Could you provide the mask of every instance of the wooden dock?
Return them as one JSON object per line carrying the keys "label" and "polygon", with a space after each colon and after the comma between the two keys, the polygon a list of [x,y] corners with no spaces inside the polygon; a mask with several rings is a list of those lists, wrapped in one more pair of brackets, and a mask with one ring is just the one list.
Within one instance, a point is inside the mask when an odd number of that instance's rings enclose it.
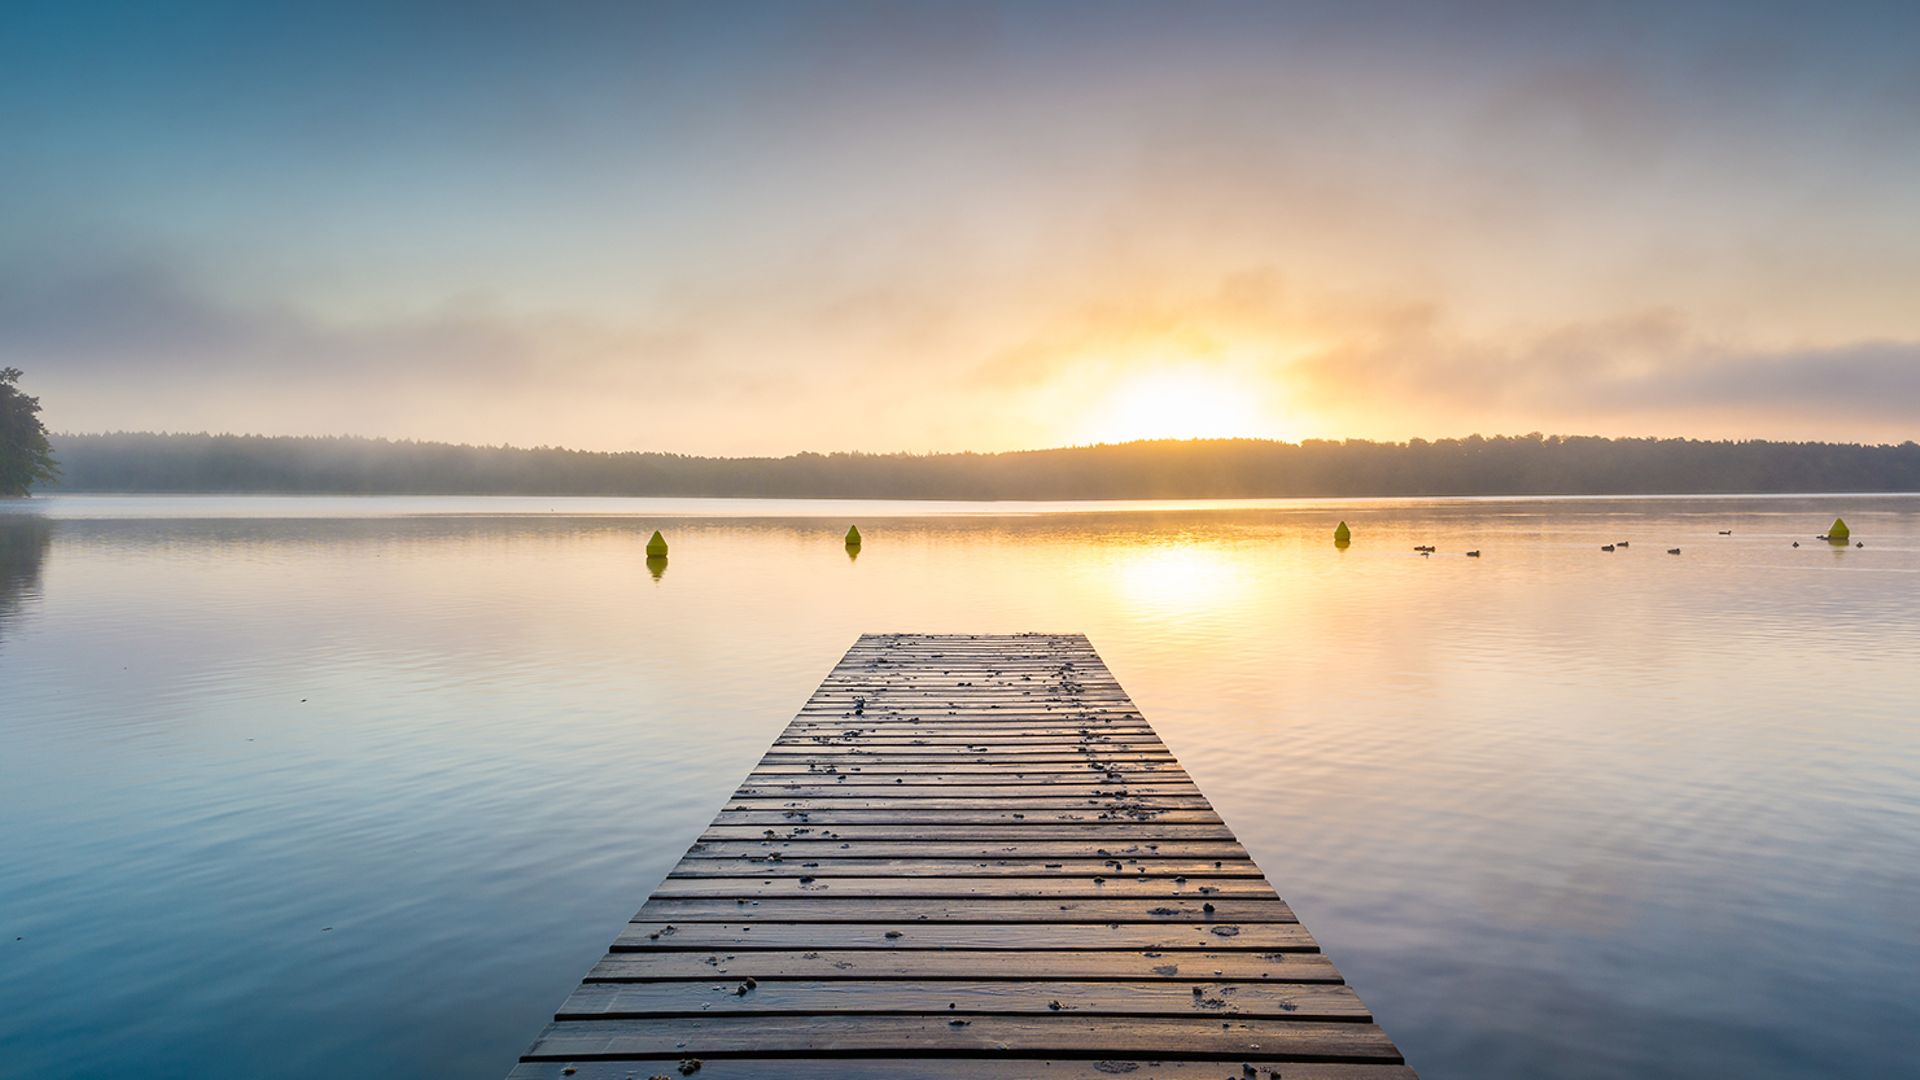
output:
{"label": "wooden dock", "polygon": [[1290,1080],[1413,1080],[1401,1056],[1081,635],[939,636],[882,634],[858,640],[523,1057],[511,1080],[847,1078],[1271,1078]]}

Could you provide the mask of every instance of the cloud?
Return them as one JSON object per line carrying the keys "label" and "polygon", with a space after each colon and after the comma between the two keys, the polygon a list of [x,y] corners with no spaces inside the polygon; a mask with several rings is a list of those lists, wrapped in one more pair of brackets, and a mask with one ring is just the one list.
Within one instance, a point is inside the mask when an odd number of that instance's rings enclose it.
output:
{"label": "cloud", "polygon": [[128,260],[54,279],[0,271],[0,363],[25,368],[47,403],[50,424],[67,428],[138,427],[302,433],[356,433],[542,442],[563,440],[569,433],[568,414],[587,420],[592,440],[622,421],[610,404],[673,395],[696,397],[727,385],[730,373],[701,362],[706,342],[689,324],[624,325],[570,313],[517,313],[477,299],[455,298],[429,310],[355,318],[327,317],[289,305],[245,303],[217,298],[157,263]]}
{"label": "cloud", "polygon": [[158,262],[118,259],[81,274],[39,277],[0,267],[0,363],[24,367],[57,428],[213,429],[298,434],[340,433],[728,453],[832,449],[1001,449],[1073,441],[1105,400],[1170,367],[1243,392],[1254,413],[1273,416],[1272,436],[1377,437],[1523,431],[1886,439],[1910,438],[1920,407],[1920,343],[1895,335],[1859,340],[1787,342],[1709,334],[1686,311],[1655,307],[1595,318],[1503,327],[1467,320],[1443,300],[1304,278],[1274,262],[1250,262],[1212,274],[1100,261],[1098,251],[1061,250],[1035,278],[964,290],[925,258],[796,278],[789,272],[685,284],[652,301],[665,315],[519,311],[463,297],[422,309],[353,317],[223,298]]}
{"label": "cloud", "polygon": [[683,354],[698,348],[698,340],[679,332],[634,333],[562,316],[514,316],[477,300],[452,300],[431,311],[361,320],[327,319],[289,305],[246,304],[222,300],[190,287],[181,276],[156,263],[124,261],[49,280],[20,273],[0,274],[0,355],[52,371],[97,378],[117,378],[162,371],[223,376],[267,372],[296,381],[311,378],[463,376],[512,379],[538,374],[552,337],[562,337],[595,353],[639,355]]}
{"label": "cloud", "polygon": [[1399,402],[1497,431],[1512,424],[1585,430],[1703,434],[1703,424],[1722,434],[1813,435],[1837,438],[1912,437],[1920,411],[1920,341],[1876,340],[1810,345],[1756,345],[1710,339],[1697,332],[1683,315],[1670,310],[1650,311],[1517,333],[1505,338],[1469,337],[1448,332],[1438,311],[1354,335],[1300,361],[1290,372],[1306,402],[1333,413],[1352,413],[1381,402]]}
{"label": "cloud", "polygon": [[719,453],[969,445],[975,438],[1001,445],[1010,437],[1003,430],[981,435],[966,405],[939,395],[956,342],[972,332],[953,326],[957,308],[937,274],[825,268],[809,277],[787,268],[718,280],[691,279],[635,296],[625,310],[515,310],[479,299],[456,297],[432,306],[339,314],[286,303],[235,300],[159,260],[102,259],[82,272],[42,275],[0,263],[0,362],[21,367],[46,403],[48,423],[61,430],[144,429],[367,435]]}
{"label": "cloud", "polygon": [[1232,373],[1290,422],[1317,435],[1380,437],[1535,430],[1616,434],[1680,434],[1864,439],[1913,437],[1920,412],[1920,342],[1896,337],[1832,342],[1792,343],[1707,334],[1687,312],[1661,306],[1594,318],[1533,325],[1469,325],[1441,300],[1303,284],[1270,265],[1257,264],[1214,276],[1210,288],[1182,291],[1176,282],[1108,282],[1111,291],[1063,306],[971,368],[970,381],[983,392],[1016,396],[1067,386],[1075,394],[1172,361]]}
{"label": "cloud", "polygon": [[[1909,432],[1920,427],[1920,341],[1870,341],[1840,345],[1760,352],[1707,354],[1699,365],[1671,380],[1663,389],[1662,401],[1674,408],[1703,407],[1735,408],[1754,405],[1898,420],[1910,425]],[[1630,404],[1653,408],[1643,395],[1628,395]]]}

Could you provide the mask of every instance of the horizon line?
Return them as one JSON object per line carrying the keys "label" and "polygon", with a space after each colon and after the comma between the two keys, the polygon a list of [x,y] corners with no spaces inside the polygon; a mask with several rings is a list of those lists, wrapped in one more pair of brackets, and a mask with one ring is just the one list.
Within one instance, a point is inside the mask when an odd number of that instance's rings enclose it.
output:
{"label": "horizon line", "polygon": [[1598,441],[1746,445],[1821,446],[1872,449],[1893,449],[1920,444],[1913,436],[1897,442],[1751,437],[1704,438],[1685,435],[1609,435],[1530,432],[1523,434],[1481,434],[1433,437],[1411,436],[1399,440],[1356,437],[1286,439],[1256,436],[1211,436],[1180,438],[1148,438],[997,450],[796,450],[781,454],[716,454],[657,449],[592,449],[553,444],[474,443],[405,436],[338,434],[317,435],[234,432],[117,429],[102,431],[49,433],[52,440],[133,436],[138,437],[353,442],[531,453],[544,451],[607,456],[656,456],[719,461],[777,461],[809,456],[931,459],[945,457],[992,457],[1146,447],[1195,447],[1247,443],[1296,449],[1314,445],[1364,445],[1405,448],[1418,444],[1432,446],[1480,441],[1563,443],[1581,440]]}

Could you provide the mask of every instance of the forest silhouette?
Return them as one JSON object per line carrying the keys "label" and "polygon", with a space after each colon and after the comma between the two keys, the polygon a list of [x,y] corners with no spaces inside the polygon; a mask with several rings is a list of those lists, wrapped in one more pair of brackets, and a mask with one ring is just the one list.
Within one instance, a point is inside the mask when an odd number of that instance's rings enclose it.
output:
{"label": "forest silhouette", "polygon": [[549,447],[517,448],[347,437],[280,437],[195,434],[114,433],[57,436],[53,445],[65,474],[52,491],[213,493],[477,494],[1046,500],[1346,496],[1551,495],[1920,491],[1920,446],[1910,440],[1897,445],[1525,435],[1393,442],[1309,440],[1298,444],[1246,439],[1152,441],[1016,452],[926,454],[802,453],[784,457],[705,457],[653,452],[592,452]]}

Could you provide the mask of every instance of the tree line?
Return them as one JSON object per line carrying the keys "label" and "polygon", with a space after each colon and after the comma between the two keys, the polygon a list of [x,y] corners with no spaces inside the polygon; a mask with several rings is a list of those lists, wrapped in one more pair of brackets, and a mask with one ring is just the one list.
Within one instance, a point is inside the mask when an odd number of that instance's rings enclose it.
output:
{"label": "tree line", "polygon": [[17,389],[22,373],[18,368],[0,367],[0,497],[26,496],[34,484],[52,479],[59,473],[41,417],[39,399]]}
{"label": "tree line", "polygon": [[1153,441],[1017,452],[928,454],[802,453],[784,457],[719,458],[652,452],[592,452],[550,447],[521,448],[351,437],[287,437],[119,432],[57,436],[52,443],[64,475],[47,491],[590,495],[955,499],[1091,499],[1461,495],[1920,492],[1920,446],[1910,440],[1897,445],[1526,435],[1393,442],[1312,440],[1296,443],[1244,439]]}

